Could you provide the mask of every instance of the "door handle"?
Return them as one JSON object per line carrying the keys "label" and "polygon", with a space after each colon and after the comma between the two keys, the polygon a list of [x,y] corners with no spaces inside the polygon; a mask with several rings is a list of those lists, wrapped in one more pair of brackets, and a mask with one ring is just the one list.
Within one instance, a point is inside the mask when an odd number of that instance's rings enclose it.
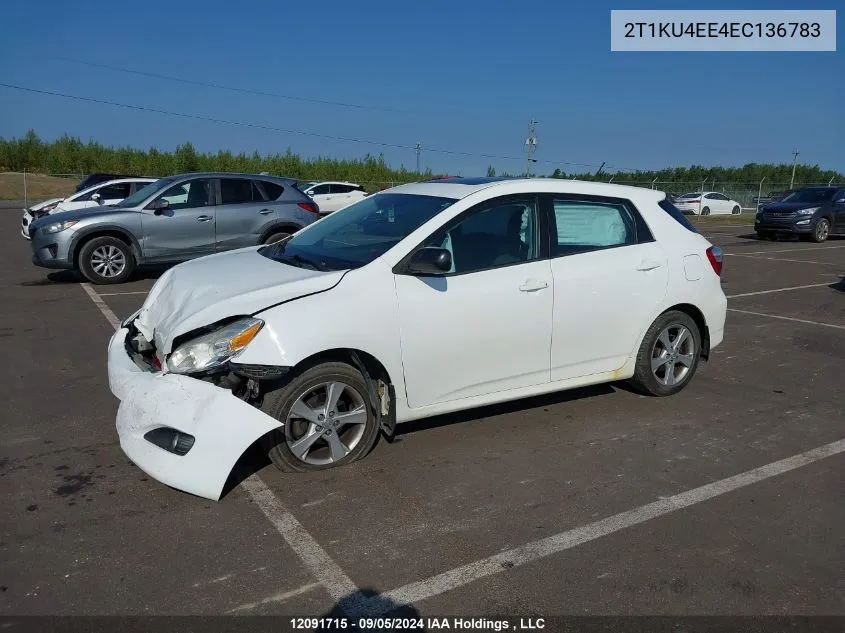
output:
{"label": "door handle", "polygon": [[529,279],[524,282],[518,289],[522,292],[533,292],[538,291],[544,289],[548,287],[548,282]]}
{"label": "door handle", "polygon": [[662,263],[658,261],[652,260],[644,260],[635,268],[639,271],[649,271],[661,267]]}
{"label": "door handle", "polygon": [[263,209],[259,211],[259,214],[264,215],[268,215],[274,212],[270,209]]}
{"label": "door handle", "polygon": [[212,218],[211,216],[203,215],[201,215],[196,218],[198,222],[207,222],[211,220]]}

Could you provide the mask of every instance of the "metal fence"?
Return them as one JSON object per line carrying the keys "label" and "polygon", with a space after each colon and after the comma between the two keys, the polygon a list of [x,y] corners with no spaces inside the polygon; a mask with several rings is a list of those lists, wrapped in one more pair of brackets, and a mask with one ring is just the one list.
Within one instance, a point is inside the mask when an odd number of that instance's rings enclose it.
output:
{"label": "metal fence", "polygon": [[[783,192],[791,187],[789,182],[771,182],[765,179],[759,182],[721,182],[710,179],[696,182],[686,181],[663,181],[655,179],[651,181],[621,182],[616,183],[665,191],[677,195],[681,195],[688,192],[712,191],[721,193],[738,202],[744,210],[754,210],[761,195],[765,202],[770,194]],[[8,172],[0,174],[5,179],[18,179],[3,190],[12,192],[0,197],[24,200],[25,204],[52,197],[69,194],[84,175],[71,173],[61,174],[12,173]],[[371,193],[416,180],[410,174],[408,181],[359,181],[355,181]],[[66,190],[63,194],[55,190],[55,183],[45,184],[38,180],[46,176],[50,177],[68,179]],[[828,186],[840,184],[832,180],[825,183],[807,183],[793,182],[792,189],[807,186]],[[299,178],[301,182],[327,180],[324,178]],[[615,177],[611,176],[606,182],[614,182]]]}

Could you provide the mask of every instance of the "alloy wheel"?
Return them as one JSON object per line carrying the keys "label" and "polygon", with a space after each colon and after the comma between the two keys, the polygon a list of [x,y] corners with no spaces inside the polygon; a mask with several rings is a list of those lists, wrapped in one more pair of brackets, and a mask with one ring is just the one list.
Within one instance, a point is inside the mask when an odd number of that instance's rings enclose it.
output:
{"label": "alloy wheel", "polygon": [[112,245],[104,245],[96,248],[91,254],[90,261],[92,269],[100,276],[106,278],[113,278],[118,276],[126,269],[126,258],[123,252],[118,248]]}
{"label": "alloy wheel", "polygon": [[676,323],[669,325],[662,330],[657,338],[651,354],[651,369],[658,382],[665,386],[674,386],[683,383],[687,378],[694,362],[695,342],[691,333],[685,326]]}

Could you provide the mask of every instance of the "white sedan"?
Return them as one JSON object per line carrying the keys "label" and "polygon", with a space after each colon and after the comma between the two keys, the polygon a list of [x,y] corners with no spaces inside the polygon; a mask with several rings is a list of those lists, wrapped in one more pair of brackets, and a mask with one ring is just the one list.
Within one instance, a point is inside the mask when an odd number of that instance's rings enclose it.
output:
{"label": "white sedan", "polygon": [[157,180],[153,178],[131,177],[102,182],[78,192],[63,199],[59,198],[44,202],[24,210],[21,225],[21,234],[29,240],[29,226],[33,220],[43,216],[64,211],[71,211],[91,207],[115,205],[145,186]]}
{"label": "white sedan", "polygon": [[741,205],[736,201],[719,192],[695,192],[691,193],[686,193],[676,198],[675,204],[682,213],[704,216],[713,215],[739,215],[741,212]]}
{"label": "white sedan", "polygon": [[367,193],[361,185],[349,182],[307,182],[299,185],[299,189],[314,200],[319,208],[320,214],[325,215],[336,211],[366,197]]}
{"label": "white sedan", "polygon": [[548,179],[461,178],[406,185],[372,195],[274,244],[212,255],[172,267],[156,282],[140,310],[123,322],[109,343],[108,370],[111,390],[120,401],[116,424],[122,450],[143,471],[172,487],[216,500],[240,455],[258,439],[277,468],[290,472],[314,471],[347,464],[368,455],[381,433],[392,434],[397,423],[592,384],[628,380],[644,394],[669,397],[689,385],[699,365],[723,339],[727,303],[721,285],[722,256],[659,191],[608,184]]}

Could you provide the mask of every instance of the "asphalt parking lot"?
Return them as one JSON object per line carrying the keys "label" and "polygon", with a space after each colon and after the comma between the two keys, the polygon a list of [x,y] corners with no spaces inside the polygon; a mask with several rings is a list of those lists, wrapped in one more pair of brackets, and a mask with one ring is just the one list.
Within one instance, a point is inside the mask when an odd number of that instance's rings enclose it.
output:
{"label": "asphalt parking lot", "polygon": [[139,307],[157,272],[143,272],[127,285],[92,287],[65,273],[53,274],[31,266],[28,243],[19,235],[20,210],[0,207],[0,273],[4,398],[0,443],[0,615],[211,614],[377,614],[409,601],[420,615],[845,615],[845,388],[845,240],[832,238],[824,244],[755,240],[747,227],[710,224],[702,231],[727,253],[723,280],[730,308],[725,340],[683,393],[668,399],[644,398],[616,385],[578,390],[401,426],[394,444],[381,441],[367,459],[350,467],[299,476],[281,474],[251,454],[240,468],[245,477],[218,503],[192,497],[149,479],[122,455],[113,426],[117,404],[107,387],[105,354],[113,317],[125,317]]}

